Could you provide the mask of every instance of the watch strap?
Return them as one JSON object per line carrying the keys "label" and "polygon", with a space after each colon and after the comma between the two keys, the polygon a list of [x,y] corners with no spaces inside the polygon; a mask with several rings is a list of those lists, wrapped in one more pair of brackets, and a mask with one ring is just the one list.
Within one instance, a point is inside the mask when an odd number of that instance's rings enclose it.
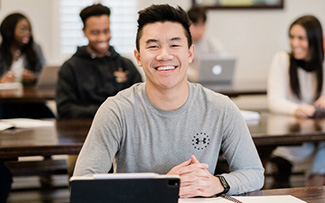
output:
{"label": "watch strap", "polygon": [[230,187],[228,183],[224,177],[219,175],[215,176],[218,177],[220,181],[222,186],[223,186],[224,190],[224,191],[216,195],[220,196],[219,195],[227,193],[230,189]]}

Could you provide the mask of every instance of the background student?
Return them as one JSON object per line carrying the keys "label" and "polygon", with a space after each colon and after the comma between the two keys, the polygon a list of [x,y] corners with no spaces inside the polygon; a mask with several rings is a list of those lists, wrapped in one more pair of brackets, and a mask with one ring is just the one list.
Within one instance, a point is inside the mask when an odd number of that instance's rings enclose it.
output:
{"label": "background student", "polygon": [[190,32],[192,37],[193,43],[195,46],[195,55],[193,61],[189,67],[188,72],[188,79],[191,81],[196,82],[198,76],[198,72],[199,60],[200,56],[209,55],[226,55],[223,44],[217,38],[208,36],[206,34],[207,18],[206,9],[203,7],[195,6],[190,8],[187,12],[189,18],[191,22],[190,28]]}
{"label": "background student", "polygon": [[93,118],[99,106],[107,97],[115,95],[121,90],[131,86],[135,83],[141,82],[141,76],[137,69],[131,61],[123,57],[116,52],[113,46],[108,45],[111,39],[110,20],[110,9],[100,4],[96,4],[85,8],[79,13],[83,23],[83,31],[84,35],[88,40],[88,45],[79,47],[74,55],[63,64],[60,70],[57,84],[56,99],[58,114],[59,118],[65,119],[68,118]]}
{"label": "background student", "polygon": [[191,8],[187,11],[187,13],[191,22],[190,29],[191,34],[193,42],[195,46],[195,55],[212,54],[221,54],[225,53],[224,47],[223,45],[217,38],[213,37],[213,38],[206,35],[206,28],[207,18],[206,9],[203,7],[196,6]]}
{"label": "background student", "polygon": [[[116,173],[135,172],[154,172],[162,174],[177,174],[181,177],[180,197],[209,196],[222,193],[237,194],[260,189],[264,182],[264,170],[246,124],[238,109],[229,98],[205,88],[198,84],[188,82],[186,75],[188,66],[194,56],[194,48],[189,29],[189,20],[185,11],[179,7],[177,9],[165,4],[163,5],[153,5],[139,12],[135,56],[139,66],[143,68],[146,76],[146,82],[136,84],[113,97],[109,97],[101,106],[97,112],[88,135],[77,160],[74,176],[87,176],[97,173],[107,173],[112,166],[114,158],[114,168]],[[214,176],[220,149],[222,150],[230,166],[231,172]]]}
{"label": "background student", "polygon": [[[42,51],[39,45],[34,42],[32,32],[30,21],[23,14],[17,13],[13,13],[4,18],[0,28],[2,39],[0,46],[0,83],[20,82],[24,85],[34,85],[41,70],[45,62]],[[17,103],[13,104],[0,104],[0,118],[54,118],[54,115],[48,107],[43,103]]]}
{"label": "background student", "polygon": [[[79,47],[74,55],[63,64],[59,72],[56,93],[56,101],[59,119],[86,118],[93,118],[98,108],[107,98],[116,94],[120,91],[138,82],[141,82],[141,76],[137,69],[131,61],[118,54],[113,47],[109,45],[111,37],[110,22],[110,9],[100,4],[94,4],[83,9],[80,14],[83,24],[83,31],[84,35],[88,40],[88,45]],[[68,171],[71,176],[72,174],[75,162],[77,156],[68,156]]]}
{"label": "background student", "polygon": [[[0,26],[0,30],[2,39],[0,46],[0,83],[21,82],[24,86],[33,85],[36,83],[38,75],[42,68],[45,62],[42,51],[39,45],[34,42],[32,32],[31,24],[27,17],[20,13],[12,13],[4,18]],[[0,119],[9,118],[54,118],[54,115],[48,107],[43,103],[6,103],[4,104],[0,104]],[[12,178],[12,174],[9,168],[2,162],[0,162],[0,202],[5,202],[11,189]],[[41,180],[45,180],[48,178],[43,176]]]}
{"label": "background student", "polygon": [[[294,116],[300,119],[312,118],[319,111],[324,111],[325,107],[324,56],[322,27],[319,21],[315,16],[307,15],[299,18],[290,25],[289,34],[291,51],[289,53],[282,51],[275,55],[270,70],[268,85],[268,104],[270,111]],[[275,157],[272,161],[278,166],[279,171],[277,177],[279,182],[283,182],[278,187],[289,187],[289,174],[293,163],[302,162],[314,152],[317,152],[310,170],[308,185],[325,185],[325,143],[321,142],[316,145],[312,143],[306,143],[298,147],[278,147],[274,153]]]}

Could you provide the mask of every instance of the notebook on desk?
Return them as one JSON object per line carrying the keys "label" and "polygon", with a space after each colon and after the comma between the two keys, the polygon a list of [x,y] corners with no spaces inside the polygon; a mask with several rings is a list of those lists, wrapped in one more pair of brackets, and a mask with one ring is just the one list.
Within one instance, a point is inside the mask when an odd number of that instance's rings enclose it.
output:
{"label": "notebook on desk", "polygon": [[225,84],[230,84],[232,83],[235,70],[236,58],[232,57],[222,57],[214,55],[206,55],[200,57],[198,65],[198,77],[196,82],[200,83],[204,85]]}
{"label": "notebook on desk", "polygon": [[44,66],[41,71],[40,76],[39,74],[38,80],[36,86],[38,88],[50,87],[54,87],[56,84],[58,77],[58,72],[60,68],[60,66]]}
{"label": "notebook on desk", "polygon": [[160,175],[153,173],[127,173],[125,174],[96,174],[91,177],[73,177],[70,179],[71,193],[70,199],[71,203],[86,203],[93,202],[91,203],[112,202],[122,202],[161,203],[178,203],[179,186],[180,182],[179,176]]}

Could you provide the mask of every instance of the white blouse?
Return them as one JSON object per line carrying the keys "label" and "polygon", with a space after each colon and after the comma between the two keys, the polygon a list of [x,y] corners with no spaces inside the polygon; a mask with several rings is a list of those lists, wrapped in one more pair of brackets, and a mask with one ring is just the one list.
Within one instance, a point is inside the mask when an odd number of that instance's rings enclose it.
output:
{"label": "white blouse", "polygon": [[20,56],[18,59],[13,61],[10,70],[11,68],[11,72],[12,70],[15,76],[15,82],[22,82],[22,78],[24,67],[24,56]]}
{"label": "white blouse", "polygon": [[[301,99],[297,98],[291,89],[290,85],[289,70],[289,54],[284,51],[276,53],[273,59],[270,69],[268,80],[267,97],[268,103],[268,107],[271,112],[293,115],[299,106],[304,103],[309,104],[313,104],[315,100],[315,96],[317,88],[317,80],[315,72],[308,72],[299,67],[298,72],[298,78],[300,86],[301,95]],[[325,82],[323,82],[323,86],[321,95],[324,96],[325,94]],[[323,72],[323,77],[325,81],[324,70]]]}

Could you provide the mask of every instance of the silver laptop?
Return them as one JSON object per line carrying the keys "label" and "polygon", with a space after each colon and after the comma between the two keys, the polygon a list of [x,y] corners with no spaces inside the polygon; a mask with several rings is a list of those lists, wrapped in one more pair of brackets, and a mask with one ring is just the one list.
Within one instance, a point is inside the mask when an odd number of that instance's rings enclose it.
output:
{"label": "silver laptop", "polygon": [[213,55],[207,55],[205,56],[201,56],[199,60],[198,67],[198,77],[196,82],[203,84],[212,84],[210,85],[217,84],[230,84],[232,83],[235,70],[236,58],[234,57],[224,57]]}
{"label": "silver laptop", "polygon": [[36,87],[38,88],[49,87],[54,87],[56,84],[58,77],[58,72],[61,66],[44,66],[41,71],[40,75],[39,75]]}

